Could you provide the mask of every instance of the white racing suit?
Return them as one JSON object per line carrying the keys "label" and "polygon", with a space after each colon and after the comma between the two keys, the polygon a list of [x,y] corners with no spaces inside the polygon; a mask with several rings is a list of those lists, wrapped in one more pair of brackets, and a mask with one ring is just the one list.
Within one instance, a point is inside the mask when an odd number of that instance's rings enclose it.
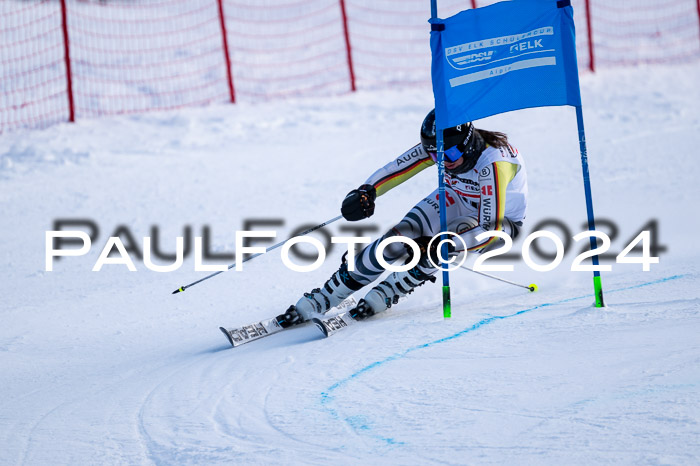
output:
{"label": "white racing suit", "polygon": [[[475,239],[481,233],[492,230],[500,230],[515,238],[526,214],[527,200],[527,183],[525,166],[517,150],[510,146],[499,148],[487,146],[472,170],[457,175],[446,173],[446,214],[448,230],[461,235],[469,251],[480,252],[495,245],[501,239],[492,237],[480,242]],[[377,279],[385,270],[376,259],[377,245],[386,238],[400,235],[414,240],[423,237],[433,237],[440,232],[440,221],[438,191],[436,190],[415,205],[402,220],[381,237],[367,246],[355,256],[355,267],[353,271],[348,270],[348,265],[345,261],[323,286],[307,293],[280,318],[281,325],[292,325],[311,318],[315,313],[324,313],[358,290]],[[386,309],[426,281],[435,281],[433,275],[439,270],[428,261],[422,260],[408,272],[395,272],[370,291],[350,313],[353,318],[363,318]],[[373,185],[380,196],[435,163],[419,143],[370,176],[366,183]],[[383,257],[387,263],[393,263],[406,255],[406,249],[401,241],[384,248]]]}
{"label": "white racing suit", "polygon": [[[476,241],[475,237],[486,231],[500,230],[515,238],[526,214],[527,200],[527,176],[523,161],[517,150],[512,147],[498,148],[487,146],[472,170],[457,175],[446,173],[445,179],[446,211],[448,230],[460,235],[471,252],[481,252],[499,242],[498,238],[493,237],[481,242]],[[348,273],[358,282],[366,286],[385,271],[378,263],[375,255],[377,246],[383,239],[397,235],[405,236],[414,239],[421,237],[432,237],[440,233],[439,197],[437,189],[412,207],[401,221],[380,238],[369,245],[356,256],[355,270]],[[370,176],[366,182],[376,187],[378,197],[436,162],[423,150],[422,144],[418,144]],[[383,250],[384,259],[390,264],[406,254],[402,243],[394,243]],[[435,272],[426,268],[424,272],[431,274]],[[463,246],[457,241],[458,249]]]}

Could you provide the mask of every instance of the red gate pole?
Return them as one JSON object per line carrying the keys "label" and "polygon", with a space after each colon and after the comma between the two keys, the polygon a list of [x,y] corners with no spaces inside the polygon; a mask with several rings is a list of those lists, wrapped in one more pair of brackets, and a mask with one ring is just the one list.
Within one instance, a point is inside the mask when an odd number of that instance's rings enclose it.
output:
{"label": "red gate pole", "polygon": [[340,5],[343,25],[344,31],[344,35],[346,47],[347,58],[350,78],[351,91],[356,91],[354,68],[353,66],[351,48],[347,19],[345,4],[344,0],[340,0]]}
{"label": "red gate pole", "polygon": [[223,6],[223,0],[217,0],[219,13],[220,22],[222,34],[223,49],[225,57],[226,68],[227,74],[227,82],[229,89],[231,102],[235,104],[235,94],[234,90],[232,73],[231,68],[231,62],[228,44],[227,34],[224,11]]}
{"label": "red gate pole", "polygon": [[[471,0],[472,8],[472,9],[476,9],[477,7],[477,5],[476,0]],[[700,0],[697,0],[699,1],[700,1]]]}
{"label": "red gate pole", "polygon": [[62,25],[64,45],[64,51],[66,71],[67,93],[69,108],[69,121],[74,123],[75,119],[74,100],[72,86],[72,74],[71,67],[69,39],[67,19],[67,15],[66,0],[60,0],[62,19]]}
{"label": "red gate pole", "polygon": [[698,13],[699,25],[700,27],[700,0],[697,0],[697,7]]}
{"label": "red gate pole", "polygon": [[[588,40],[589,60],[589,68],[591,72],[595,72],[594,48],[592,27],[592,23],[590,3],[591,0],[585,0],[585,6],[587,25]],[[700,0],[698,0],[699,4],[700,6]]]}

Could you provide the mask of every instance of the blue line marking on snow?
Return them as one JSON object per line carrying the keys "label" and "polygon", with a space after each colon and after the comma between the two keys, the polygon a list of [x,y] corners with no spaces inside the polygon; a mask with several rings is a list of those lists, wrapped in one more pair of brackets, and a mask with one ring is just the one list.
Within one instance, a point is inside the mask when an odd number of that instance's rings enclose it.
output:
{"label": "blue line marking on snow", "polygon": [[[541,304],[527,309],[521,310],[513,314],[502,316],[492,316],[484,319],[461,331],[449,336],[430,342],[414,346],[368,365],[333,384],[325,391],[321,393],[321,404],[334,419],[342,419],[356,431],[362,431],[388,445],[403,445],[404,442],[370,433],[371,428],[364,416],[355,416],[343,417],[329,405],[335,398],[331,393],[348,384],[367,372],[391,362],[404,357],[412,352],[456,339],[493,322],[518,316],[535,310],[566,303],[587,298],[595,298],[594,293],[581,296],[567,298],[554,302]],[[604,294],[609,294],[658,284],[686,277],[686,273],[667,277],[639,284],[607,291]]]}

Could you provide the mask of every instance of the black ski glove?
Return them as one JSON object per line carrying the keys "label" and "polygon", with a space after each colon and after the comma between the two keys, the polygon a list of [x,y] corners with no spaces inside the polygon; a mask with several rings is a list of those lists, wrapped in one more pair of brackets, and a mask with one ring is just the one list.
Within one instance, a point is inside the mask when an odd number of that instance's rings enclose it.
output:
{"label": "black ski glove", "polygon": [[344,218],[349,221],[356,221],[370,217],[374,213],[376,194],[376,190],[373,185],[363,184],[363,185],[347,194],[342,204],[341,211]]}

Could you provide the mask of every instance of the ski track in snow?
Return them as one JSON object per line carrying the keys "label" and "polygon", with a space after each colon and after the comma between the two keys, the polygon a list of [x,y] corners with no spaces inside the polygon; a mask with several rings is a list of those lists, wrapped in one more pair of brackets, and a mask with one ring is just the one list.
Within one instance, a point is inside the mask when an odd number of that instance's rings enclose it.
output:
{"label": "ski track in snow", "polygon": [[[363,433],[389,445],[404,445],[402,441],[389,437],[385,437],[373,433],[369,423],[357,421],[364,416],[354,417],[344,417],[330,406],[335,399],[333,392],[346,386],[371,371],[379,370],[387,364],[405,357],[414,352],[462,337],[485,326],[498,321],[515,317],[534,311],[548,307],[580,300],[586,298],[595,298],[594,294],[590,294],[542,304],[507,315],[488,317],[457,333],[443,338],[411,347],[386,358],[372,363],[344,378],[334,383],[320,395],[320,402],[333,418],[345,422],[358,433]],[[686,277],[686,275],[676,275],[636,285],[606,291],[606,295],[628,290],[659,284]],[[693,388],[697,385],[689,385]]]}

